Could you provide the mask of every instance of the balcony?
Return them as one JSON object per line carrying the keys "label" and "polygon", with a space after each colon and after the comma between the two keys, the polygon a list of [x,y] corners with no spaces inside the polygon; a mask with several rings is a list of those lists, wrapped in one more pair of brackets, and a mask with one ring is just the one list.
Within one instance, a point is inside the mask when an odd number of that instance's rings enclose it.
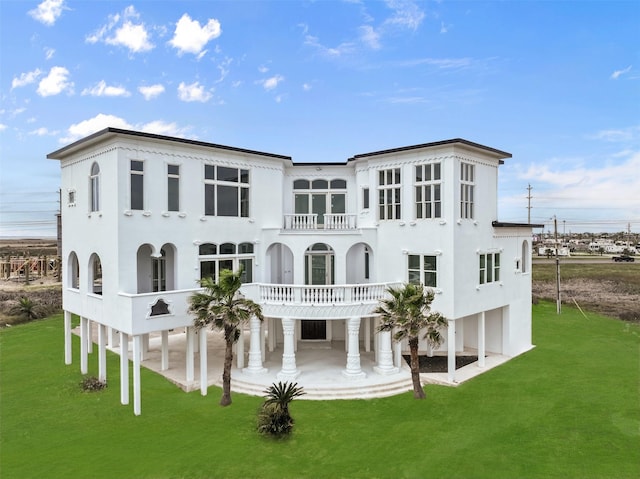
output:
{"label": "balcony", "polygon": [[284,229],[290,231],[345,231],[357,229],[356,220],[356,214],[327,214],[321,215],[321,222],[318,214],[284,214]]}
{"label": "balcony", "polygon": [[280,317],[290,317],[296,319],[340,319],[355,316],[369,316],[378,305],[380,300],[386,297],[386,291],[389,286],[398,286],[400,283],[386,283],[343,285],[292,285],[254,283],[243,285],[241,291],[246,297],[261,305],[265,316]]}

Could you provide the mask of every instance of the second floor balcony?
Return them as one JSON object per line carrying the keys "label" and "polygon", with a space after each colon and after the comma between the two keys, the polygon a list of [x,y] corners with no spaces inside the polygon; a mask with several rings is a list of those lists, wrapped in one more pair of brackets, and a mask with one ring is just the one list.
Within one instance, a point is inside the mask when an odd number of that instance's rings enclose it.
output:
{"label": "second floor balcony", "polygon": [[284,229],[288,231],[336,231],[357,230],[356,214],[348,214],[344,213],[336,214],[284,214]]}

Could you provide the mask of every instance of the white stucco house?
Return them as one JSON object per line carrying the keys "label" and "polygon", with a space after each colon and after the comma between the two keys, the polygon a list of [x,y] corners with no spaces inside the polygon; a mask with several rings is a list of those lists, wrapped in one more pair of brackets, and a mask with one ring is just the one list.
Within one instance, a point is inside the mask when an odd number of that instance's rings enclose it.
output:
{"label": "white stucco house", "polygon": [[342,163],[295,163],[290,157],[203,142],[112,128],[108,128],[46,155],[60,161],[62,198],[63,307],[65,315],[65,362],[71,363],[71,313],[80,316],[80,369],[86,374],[91,327],[96,328],[100,377],[106,377],[105,343],[121,344],[121,403],[129,404],[129,352],[133,359],[133,413],[140,414],[140,363],[150,333],[162,335],[162,367],[168,367],[168,331],[186,330],[186,377],[193,379],[196,351],[199,347],[200,373],[206,379],[206,340],[194,331],[186,302],[206,274],[216,277],[222,269],[244,270],[242,293],[262,306],[266,321],[251,320],[246,357],[242,347],[238,354],[247,375],[262,375],[265,355],[281,352],[280,380],[299,378],[296,360],[300,341],[344,342],[344,377],[361,378],[360,347],[375,347],[375,374],[392,375],[398,371],[402,344],[394,349],[389,333],[378,333],[372,312],[388,286],[413,281],[435,289],[434,307],[450,321],[442,349],[449,357],[449,379],[455,380],[455,353],[469,347],[477,351],[481,363],[487,351],[513,357],[531,349],[531,242],[533,225],[498,222],[497,213],[498,168],[511,154],[459,138],[356,155]]}

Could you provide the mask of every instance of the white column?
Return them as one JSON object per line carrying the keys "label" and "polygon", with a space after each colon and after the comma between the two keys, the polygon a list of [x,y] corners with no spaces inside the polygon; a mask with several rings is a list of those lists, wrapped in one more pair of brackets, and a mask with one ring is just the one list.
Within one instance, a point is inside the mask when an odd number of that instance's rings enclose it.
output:
{"label": "white column", "polygon": [[169,359],[168,336],[168,331],[164,329],[161,333],[161,370],[166,371],[169,367]]}
{"label": "white column", "polygon": [[[483,310],[478,316],[478,367],[485,368],[485,313]],[[523,257],[523,261],[525,260]]]}
{"label": "white column", "polygon": [[282,370],[276,375],[279,381],[295,380],[299,374],[296,367],[295,348],[295,320],[288,318],[282,318],[282,323],[284,342],[282,361]]}
{"label": "white column", "polygon": [[276,336],[275,338],[276,324],[274,318],[266,318],[267,324],[267,332],[268,346],[269,352],[273,352],[276,346]]}
{"label": "white column", "polygon": [[238,340],[235,344],[235,349],[237,368],[240,369],[244,368],[244,360],[245,362],[244,351],[245,347],[244,342],[244,334],[243,327],[241,326],[239,327],[240,335]]}
{"label": "white column", "polygon": [[141,335],[133,335],[133,353],[132,351],[133,358],[133,391],[134,413],[136,415],[141,415],[141,388],[140,373],[142,346]]}
{"label": "white column", "polygon": [[207,332],[206,328],[199,329],[199,343],[200,365],[200,387],[201,395],[206,396],[208,387],[207,354]]}
{"label": "white column", "polygon": [[265,362],[266,358],[266,351],[267,347],[266,342],[267,342],[266,337],[266,333],[267,325],[266,325],[264,320],[260,322],[260,333],[261,355],[261,359],[263,363]]}
{"label": "white column", "polygon": [[129,376],[128,343],[128,334],[121,332],[119,333],[120,347],[120,388],[121,404],[125,405],[129,404]]}
{"label": "white column", "polygon": [[447,373],[448,371],[448,382],[455,382],[456,348],[456,341],[455,329],[456,325],[455,320],[448,320],[447,342],[448,364]]}
{"label": "white column", "polygon": [[194,381],[194,328],[190,326],[186,328],[186,380],[188,384]]}
{"label": "white column", "polygon": [[148,358],[149,344],[149,334],[147,333],[142,335],[141,340],[141,360],[143,361],[147,359]]}
{"label": "white column", "polygon": [[377,333],[378,349],[378,360],[377,364],[374,368],[375,372],[382,375],[387,375],[394,374],[399,372],[399,368],[393,365],[393,355],[391,341],[391,331],[381,331]]}
{"label": "white column", "polygon": [[359,331],[361,319],[360,317],[351,317],[348,321],[348,341],[349,345],[348,348],[346,369],[342,372],[345,377],[352,378],[363,378],[367,376],[361,369],[359,349]]}
{"label": "white column", "polygon": [[87,319],[87,327],[86,325],[87,333],[86,337],[87,345],[87,350],[88,354],[92,354],[93,352],[92,328],[92,321]]}
{"label": "white column", "polygon": [[88,348],[89,340],[87,339],[88,331],[88,319],[84,317],[80,317],[80,341],[81,345],[80,350],[80,366],[81,374],[87,374],[88,370]]}
{"label": "white column", "polygon": [[263,367],[262,360],[262,348],[263,344],[262,335],[262,322],[256,317],[252,317],[250,320],[250,346],[248,358],[248,367],[243,369],[243,373],[254,374],[259,374],[267,372],[267,369]]}
{"label": "white column", "polygon": [[106,327],[102,324],[98,323],[98,379],[101,381],[106,381],[107,376],[106,357]]}
{"label": "white column", "polygon": [[68,365],[72,364],[72,336],[71,325],[72,321],[71,312],[64,310],[64,346],[65,364]]}

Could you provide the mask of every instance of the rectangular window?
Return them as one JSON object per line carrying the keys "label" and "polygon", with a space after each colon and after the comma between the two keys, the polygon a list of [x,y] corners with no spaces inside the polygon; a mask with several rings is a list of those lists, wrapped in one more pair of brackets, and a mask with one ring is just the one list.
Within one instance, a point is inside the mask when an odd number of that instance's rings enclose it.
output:
{"label": "rectangular window", "polygon": [[249,217],[250,212],[249,203],[249,170],[211,165],[205,165],[205,215],[214,216]]}
{"label": "rectangular window", "polygon": [[168,211],[179,211],[180,202],[179,201],[180,172],[180,165],[167,165],[167,175]]}
{"label": "rectangular window", "polygon": [[468,163],[461,163],[460,188],[460,217],[464,219],[474,219],[474,202],[475,166]]}
{"label": "rectangular window", "polygon": [[417,219],[440,218],[442,214],[441,195],[441,167],[440,163],[431,163],[433,164],[419,165],[415,167],[415,214]]}
{"label": "rectangular window", "polygon": [[401,193],[400,168],[393,168],[395,169],[379,170],[378,193],[379,220],[392,220],[401,218]]}
{"label": "rectangular window", "polygon": [[479,259],[479,284],[482,284],[500,281],[500,253],[488,253],[486,254],[480,254]]}
{"label": "rectangular window", "polygon": [[370,197],[369,188],[367,187],[368,188],[363,188],[363,209],[369,209],[370,205]]}
{"label": "rectangular window", "polygon": [[437,287],[437,259],[435,255],[408,255],[408,282],[414,284],[421,284],[426,287]]}
{"label": "rectangular window", "polygon": [[143,189],[144,185],[144,161],[131,160],[130,165],[130,178],[131,182],[130,189],[131,210],[144,210],[144,193]]}

